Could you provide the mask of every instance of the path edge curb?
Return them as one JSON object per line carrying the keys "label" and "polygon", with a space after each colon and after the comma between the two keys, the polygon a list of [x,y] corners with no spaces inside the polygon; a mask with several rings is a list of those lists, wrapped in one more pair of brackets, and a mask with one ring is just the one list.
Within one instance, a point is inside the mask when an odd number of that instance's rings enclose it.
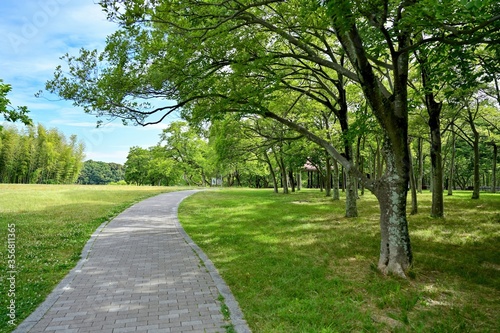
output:
{"label": "path edge curb", "polygon": [[220,275],[214,264],[203,251],[191,238],[186,232],[180,223],[178,216],[178,209],[182,201],[192,195],[200,191],[197,191],[183,198],[175,208],[173,208],[173,212],[175,215],[175,223],[178,230],[186,242],[198,256],[205,266],[213,280],[219,292],[225,299],[224,303],[229,308],[230,320],[233,325],[236,332],[239,333],[252,333],[239,306],[230,289]]}

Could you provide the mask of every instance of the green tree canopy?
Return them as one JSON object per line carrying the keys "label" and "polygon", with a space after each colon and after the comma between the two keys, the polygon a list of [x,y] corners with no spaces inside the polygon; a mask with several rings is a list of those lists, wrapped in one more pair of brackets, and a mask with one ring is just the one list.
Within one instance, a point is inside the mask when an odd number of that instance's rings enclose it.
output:
{"label": "green tree canopy", "polygon": [[[201,2],[192,0],[147,2],[105,0],[100,2],[110,18],[121,23],[124,28],[108,38],[105,52],[82,50],[79,56],[65,56],[69,66],[69,74],[59,66],[53,79],[46,84],[49,90],[84,107],[87,112],[116,117],[143,125],[158,122],[175,110],[181,110],[182,116],[192,122],[214,121],[228,112],[237,112],[243,117],[251,114],[276,120],[324,148],[334,158],[341,163],[348,174],[352,174],[378,197],[381,213],[381,252],[378,266],[383,271],[403,275],[413,262],[406,217],[406,202],[410,165],[408,142],[408,80],[413,52],[431,45],[447,44],[465,47],[479,43],[491,44],[499,41],[500,22],[497,2],[492,0],[472,1],[431,0],[395,1],[340,1],[294,0]],[[325,102],[338,105],[341,94],[333,89],[345,79],[359,85],[374,118],[380,127],[387,172],[375,181],[360,172],[355,162],[323,135],[316,132],[295,101],[301,95],[326,107]],[[148,101],[152,98],[174,101],[158,107]]]}
{"label": "green tree canopy", "polygon": [[27,125],[31,124],[31,120],[27,115],[29,111],[26,106],[22,106],[16,107],[12,106],[10,101],[7,96],[7,95],[12,89],[11,85],[4,83],[2,79],[0,79],[0,114],[4,116],[5,120],[12,122],[20,121]]}

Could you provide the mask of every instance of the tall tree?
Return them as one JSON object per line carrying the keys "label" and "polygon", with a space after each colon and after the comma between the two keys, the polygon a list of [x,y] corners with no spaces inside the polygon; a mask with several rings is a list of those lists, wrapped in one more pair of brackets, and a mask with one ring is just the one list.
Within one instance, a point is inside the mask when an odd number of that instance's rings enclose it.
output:
{"label": "tall tree", "polygon": [[[55,78],[46,84],[49,90],[84,107],[86,111],[120,118],[142,124],[161,121],[168,113],[181,109],[184,116],[192,122],[220,117],[220,113],[231,112],[260,115],[280,122],[321,146],[342,165],[348,174],[354,174],[377,196],[380,205],[381,249],[378,267],[382,271],[404,276],[413,261],[406,217],[406,199],[409,174],[407,85],[410,56],[414,50],[431,43],[473,43],[497,38],[499,28],[495,1],[484,0],[477,9],[462,2],[447,1],[436,8],[434,0],[362,3],[347,1],[326,1],[326,7],[316,1],[226,1],[206,3],[195,1],[127,2],[108,0],[100,2],[110,17],[123,23],[125,28],[109,38],[106,51],[100,56],[96,52],[83,50],[79,57],[67,56],[69,75],[64,74],[62,68],[56,70]],[[330,142],[307,127],[307,121],[292,114],[294,100],[281,108],[272,102],[283,89],[282,80],[273,73],[269,74],[265,68],[280,58],[309,62],[318,68],[328,68],[327,75],[340,76],[358,83],[383,133],[386,173],[375,182],[359,172],[353,162],[345,157]],[[154,97],[174,100],[178,103],[155,108],[147,103],[140,104],[136,99]],[[339,55],[347,58],[346,64],[339,63]],[[108,66],[102,69],[99,61],[104,61]],[[424,31],[426,37],[414,40]],[[323,94],[329,94],[328,87],[324,87]]]}
{"label": "tall tree", "polygon": [[196,132],[195,128],[189,126],[186,122],[181,121],[177,121],[171,123],[163,132],[160,136],[160,144],[164,144],[164,148],[168,153],[169,157],[175,160],[177,167],[183,170],[183,175],[184,179],[188,185],[196,184],[204,186],[208,183],[207,178],[207,170],[209,166],[207,157],[208,153],[208,145],[207,140],[202,137]]}

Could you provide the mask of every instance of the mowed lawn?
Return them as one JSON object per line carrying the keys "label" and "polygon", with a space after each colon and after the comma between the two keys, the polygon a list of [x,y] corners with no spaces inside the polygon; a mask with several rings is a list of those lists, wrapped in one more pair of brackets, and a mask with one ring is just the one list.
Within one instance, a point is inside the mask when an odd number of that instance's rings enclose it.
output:
{"label": "mowed lawn", "polygon": [[57,284],[77,263],[84,245],[98,226],[116,215],[134,203],[151,196],[168,191],[179,190],[179,188],[123,186],[32,185],[0,185],[0,332],[10,332],[14,327],[8,324],[7,307],[11,298],[8,294],[10,287],[7,262],[8,250],[8,225],[15,224],[16,276],[15,291],[16,319],[14,323],[18,324],[33,311],[41,303]]}
{"label": "mowed lawn", "polygon": [[377,200],[370,194],[366,194],[358,201],[360,218],[344,219],[344,201],[333,201],[318,190],[305,190],[287,195],[273,193],[269,190],[227,190],[198,193],[182,202],[179,212],[181,223],[194,240],[212,260],[236,297],[252,330],[258,332],[500,332],[500,194],[481,193],[481,199],[472,201],[470,192],[457,192],[451,197],[445,196],[446,218],[434,219],[429,217],[431,197],[429,191],[419,195],[419,215],[408,216],[414,256],[414,266],[408,280],[380,275],[376,269],[379,250],[379,217]]}

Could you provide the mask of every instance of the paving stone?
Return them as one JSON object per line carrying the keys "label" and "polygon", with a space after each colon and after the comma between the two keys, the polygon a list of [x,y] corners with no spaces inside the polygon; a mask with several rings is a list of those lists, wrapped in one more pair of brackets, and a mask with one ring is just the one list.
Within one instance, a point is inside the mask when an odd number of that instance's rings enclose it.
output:
{"label": "paving stone", "polygon": [[226,324],[220,311],[221,305],[217,299],[221,287],[217,284],[220,277],[215,277],[204,265],[200,265],[200,255],[191,239],[184,233],[177,220],[177,207],[181,200],[194,191],[185,191],[164,194],[145,200],[129,208],[95,233],[76,268],[67,276],[35,313],[19,326],[15,333],[37,333],[130,332],[162,333],[183,332],[224,332]]}

